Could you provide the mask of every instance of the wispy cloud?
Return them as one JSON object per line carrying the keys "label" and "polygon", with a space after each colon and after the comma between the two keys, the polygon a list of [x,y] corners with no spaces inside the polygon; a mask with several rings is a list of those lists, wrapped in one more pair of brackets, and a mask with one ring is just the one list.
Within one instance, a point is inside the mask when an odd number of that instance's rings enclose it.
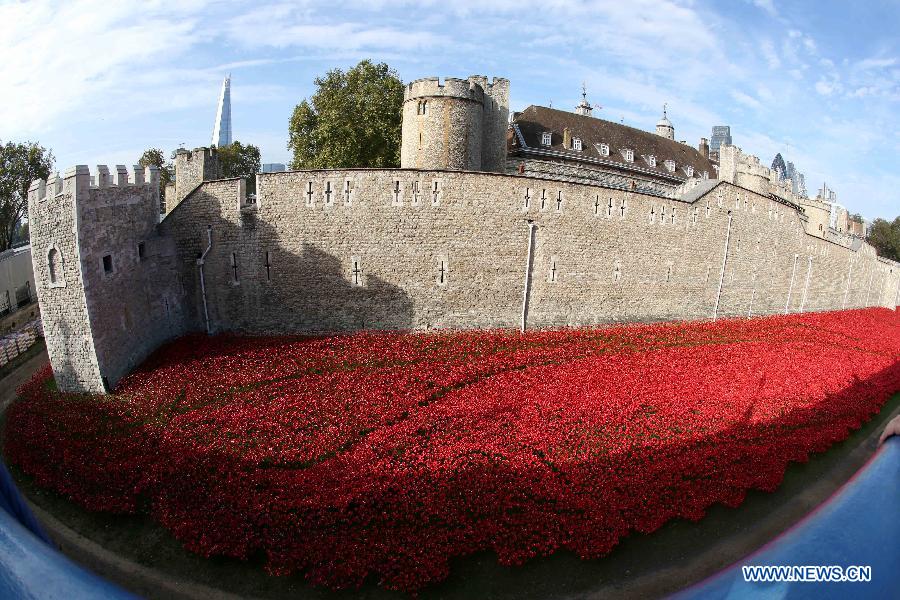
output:
{"label": "wispy cloud", "polygon": [[753,4],[767,13],[771,16],[777,16],[778,13],[774,5],[773,0],[752,0]]}
{"label": "wispy cloud", "polygon": [[745,93],[738,90],[732,90],[730,93],[732,98],[737,102],[753,109],[758,109],[762,108],[762,103],[755,98]]}
{"label": "wispy cloud", "polygon": [[760,42],[760,49],[768,64],[771,69],[779,69],[781,66],[781,61],[775,49],[775,47],[772,41],[767,39],[765,39]]}

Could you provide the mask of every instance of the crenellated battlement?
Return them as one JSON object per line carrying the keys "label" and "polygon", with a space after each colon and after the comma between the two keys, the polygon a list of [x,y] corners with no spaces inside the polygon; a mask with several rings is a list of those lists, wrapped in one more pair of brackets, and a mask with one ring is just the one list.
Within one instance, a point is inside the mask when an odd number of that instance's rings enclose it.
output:
{"label": "crenellated battlement", "polygon": [[472,100],[479,103],[483,102],[485,90],[483,86],[466,79],[447,77],[442,81],[437,76],[413,81],[407,84],[404,94],[404,100],[408,101],[413,99],[427,97],[445,97]]}
{"label": "crenellated battlement", "polygon": [[66,182],[71,181],[80,188],[96,189],[113,188],[132,188],[144,186],[159,186],[159,169],[154,165],[143,167],[135,164],[130,170],[124,165],[115,165],[114,172],[106,165],[96,165],[93,175],[88,165],[76,165],[66,169],[62,178],[57,172],[46,180],[34,180],[29,188],[28,200],[42,201],[60,194],[66,190]]}
{"label": "crenellated battlement", "polygon": [[184,160],[188,161],[203,160],[205,161],[217,158],[217,149],[214,147],[204,147],[196,147],[192,150],[188,150],[184,148],[179,148],[176,152],[176,161],[180,157]]}
{"label": "crenellated battlement", "polygon": [[508,95],[510,83],[508,79],[500,77],[495,77],[490,82],[488,76],[476,75],[472,75],[467,80],[471,82],[476,83],[482,88],[484,92],[494,98],[498,93]]}

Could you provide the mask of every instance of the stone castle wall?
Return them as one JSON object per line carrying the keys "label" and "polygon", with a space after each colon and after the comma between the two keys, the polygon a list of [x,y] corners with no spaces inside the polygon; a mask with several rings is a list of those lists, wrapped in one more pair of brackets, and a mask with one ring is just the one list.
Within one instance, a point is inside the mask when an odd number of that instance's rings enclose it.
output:
{"label": "stone castle wall", "polygon": [[[34,276],[48,352],[59,389],[78,391],[100,391],[97,385],[101,380],[85,298],[85,289],[78,243],[79,215],[76,209],[76,199],[85,195],[82,185],[76,186],[76,180],[83,182],[86,176],[89,184],[90,174],[86,167],[75,167],[65,172],[65,179],[52,178],[47,182],[34,182],[29,191],[29,225],[32,247]],[[54,262],[54,277],[50,280],[50,259]]]}
{"label": "stone castle wall", "polygon": [[[521,327],[543,327],[631,321],[733,317],[896,304],[900,285],[899,265],[878,259],[867,244],[855,251],[806,234],[797,210],[729,183],[711,184],[686,201],[622,190],[522,176],[452,171],[402,170],[301,171],[258,175],[256,202],[247,199],[245,182],[237,179],[203,182],[155,227],[156,185],[127,184],[90,186],[88,170],[74,171],[61,183],[62,194],[43,200],[37,187],[30,201],[35,256],[44,256],[52,243],[65,255],[66,288],[49,285],[44,261],[35,259],[35,273],[53,361],[62,388],[97,392],[116,381],[164,340],[191,331],[208,330],[258,334],[385,329]],[[103,256],[112,255],[114,273],[104,273]],[[144,259],[136,248],[144,241]]]}
{"label": "stone castle wall", "polygon": [[[87,392],[103,392],[140,362],[162,342],[183,332],[186,326],[181,315],[185,301],[175,266],[173,241],[164,239],[155,232],[159,214],[158,173],[155,167],[137,168],[131,175],[121,166],[114,182],[105,167],[99,167],[94,186],[87,166],[70,169],[62,179],[51,183],[34,185],[29,193],[29,214],[36,283],[49,354],[60,389]],[[49,254],[52,249],[57,252],[56,282],[50,275]]]}
{"label": "stone castle wall", "polygon": [[[161,224],[161,234],[176,238],[184,279],[197,278],[194,260],[205,248],[207,226],[211,227],[213,244],[205,263],[207,303],[212,331],[234,330],[253,334],[374,328],[517,327],[522,323],[523,299],[528,295],[527,325],[533,327],[594,324],[607,322],[705,318],[825,310],[874,305],[893,306],[899,282],[896,265],[879,262],[868,245],[856,252],[805,234],[799,215],[790,208],[733,185],[721,183],[691,203],[625,191],[523,177],[442,171],[384,170],[292,172],[260,175],[257,205],[243,207],[237,180],[206,183]],[[199,287],[194,284],[192,306],[200,307]],[[194,309],[194,328],[203,328],[199,309]],[[532,258],[528,269],[533,224]]]}

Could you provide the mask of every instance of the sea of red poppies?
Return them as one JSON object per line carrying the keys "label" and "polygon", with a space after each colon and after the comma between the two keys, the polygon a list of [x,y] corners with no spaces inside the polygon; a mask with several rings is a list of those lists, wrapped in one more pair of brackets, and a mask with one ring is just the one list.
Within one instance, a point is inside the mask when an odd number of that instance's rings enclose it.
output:
{"label": "sea of red poppies", "polygon": [[805,461],[811,452],[823,451],[869,419],[900,386],[900,314],[885,308],[713,322],[656,324],[530,332],[362,333],[341,336],[259,338],[191,335],[161,348],[105,398],[59,393],[53,389],[49,366],[20,390],[21,399],[7,412],[6,457],[42,485],[59,491],[91,510],[150,514],[196,553],[244,558],[261,552],[274,575],[302,571],[314,582],[336,588],[358,585],[371,574],[385,587],[413,591],[447,576],[450,558],[489,548],[503,564],[518,564],[565,547],[586,558],[603,556],[631,531],[651,532],[672,518],[700,519],[712,503],[739,506],[749,489],[774,490],[789,461]]}

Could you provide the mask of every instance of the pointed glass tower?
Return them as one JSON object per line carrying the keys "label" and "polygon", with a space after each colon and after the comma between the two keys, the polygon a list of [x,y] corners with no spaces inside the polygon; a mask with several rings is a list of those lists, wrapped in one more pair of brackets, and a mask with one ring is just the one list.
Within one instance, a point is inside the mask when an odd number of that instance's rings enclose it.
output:
{"label": "pointed glass tower", "polygon": [[213,146],[220,147],[226,146],[232,143],[231,107],[230,96],[230,74],[224,78],[218,104],[216,118],[211,142]]}

